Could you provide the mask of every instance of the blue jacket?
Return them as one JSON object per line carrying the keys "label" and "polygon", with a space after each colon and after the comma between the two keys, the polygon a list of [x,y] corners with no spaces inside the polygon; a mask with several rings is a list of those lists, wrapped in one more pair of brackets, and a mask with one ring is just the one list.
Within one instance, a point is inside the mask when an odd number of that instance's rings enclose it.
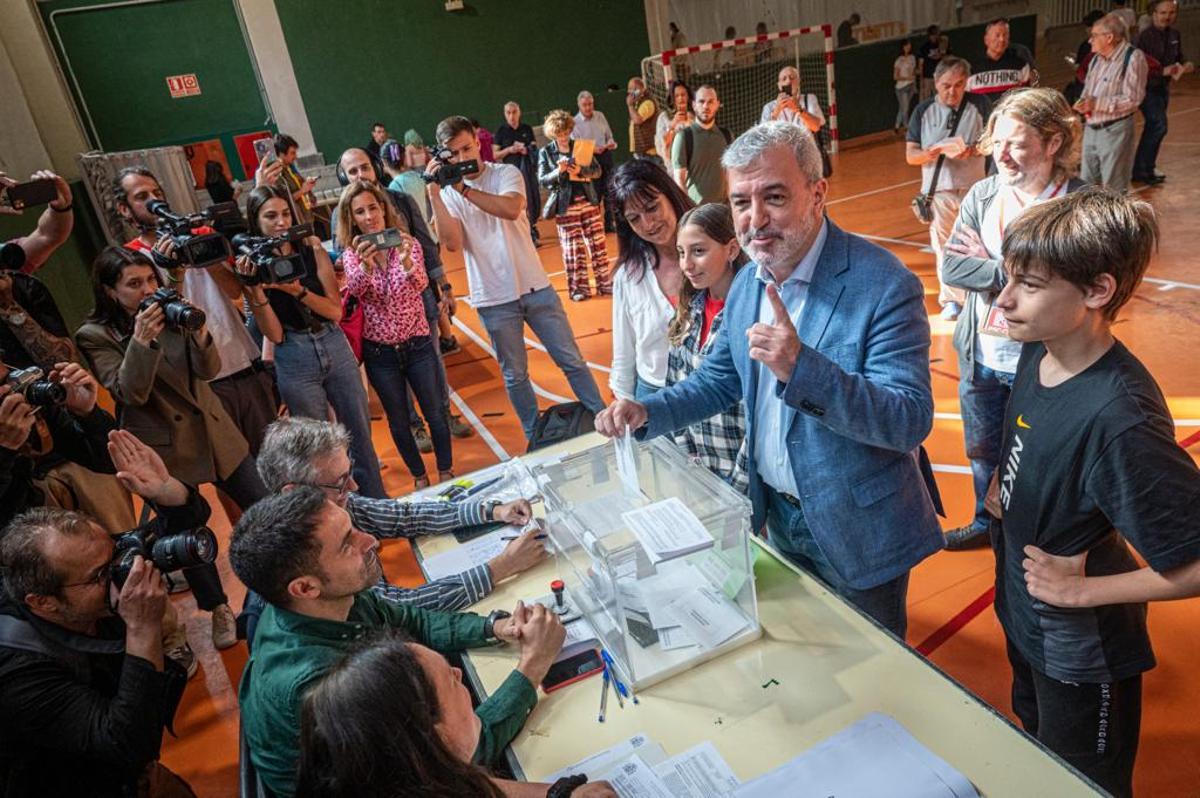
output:
{"label": "blue jacket", "polygon": [[[886,250],[841,230],[829,220],[827,238],[815,269],[798,331],[803,346],[790,381],[767,386],[798,411],[787,435],[788,452],[806,522],[831,564],[851,587],[864,590],[894,579],[944,545],[935,510],[936,490],[920,445],[931,429],[934,410],[929,371],[930,330],[921,281]],[[755,413],[759,363],[750,359],[745,331],[757,322],[763,286],[752,263],[737,274],[727,299],[724,325],[703,365],[687,379],[644,400],[650,419],[639,435],[647,438],[665,434],[723,411],[741,397],[746,402],[750,495],[754,508],[754,528],[760,528],[766,513],[764,493],[755,462]]]}

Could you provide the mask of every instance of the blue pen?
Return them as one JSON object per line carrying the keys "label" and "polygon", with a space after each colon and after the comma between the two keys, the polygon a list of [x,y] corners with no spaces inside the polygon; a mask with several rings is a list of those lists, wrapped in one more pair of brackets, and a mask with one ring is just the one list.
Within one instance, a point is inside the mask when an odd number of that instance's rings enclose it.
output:
{"label": "blue pen", "polygon": [[[500,541],[512,541],[518,539],[519,535],[511,535],[509,536],[501,536]],[[543,533],[535,536],[534,540],[543,540],[547,539],[548,535]]]}
{"label": "blue pen", "polygon": [[501,477],[497,477],[472,486],[465,491],[464,498],[465,498],[475,495],[500,481]]}
{"label": "blue pen", "polygon": [[[619,703],[623,709],[622,697],[631,697],[631,693],[627,689],[623,682],[617,677],[616,672],[615,663],[606,649],[601,649],[601,655],[606,665],[606,669],[612,670],[612,680],[617,693]],[[632,696],[632,700],[634,704],[640,704],[636,696]]]}
{"label": "blue pen", "polygon": [[598,722],[602,723],[605,721],[607,698],[610,680],[610,676],[607,667],[605,667],[603,673],[602,696],[598,718]]}

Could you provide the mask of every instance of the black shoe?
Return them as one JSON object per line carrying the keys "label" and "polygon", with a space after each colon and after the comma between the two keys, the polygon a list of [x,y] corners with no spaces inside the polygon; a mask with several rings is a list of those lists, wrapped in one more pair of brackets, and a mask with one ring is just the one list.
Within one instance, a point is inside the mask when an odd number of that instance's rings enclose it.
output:
{"label": "black shoe", "polygon": [[1165,177],[1157,175],[1134,175],[1132,178],[1133,181],[1152,186],[1161,184],[1165,181]]}
{"label": "black shoe", "polygon": [[987,529],[978,529],[970,525],[944,531],[945,549],[953,551],[960,551],[986,547],[990,546],[990,537]]}

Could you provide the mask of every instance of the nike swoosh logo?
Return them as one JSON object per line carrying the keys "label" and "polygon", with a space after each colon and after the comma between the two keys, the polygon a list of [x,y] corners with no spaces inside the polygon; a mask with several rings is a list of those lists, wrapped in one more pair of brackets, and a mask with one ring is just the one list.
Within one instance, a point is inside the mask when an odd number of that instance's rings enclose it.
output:
{"label": "nike swoosh logo", "polygon": [[1031,425],[1030,425],[1024,421],[1023,416],[1019,414],[1016,423],[1019,428],[1027,429],[1031,429]]}

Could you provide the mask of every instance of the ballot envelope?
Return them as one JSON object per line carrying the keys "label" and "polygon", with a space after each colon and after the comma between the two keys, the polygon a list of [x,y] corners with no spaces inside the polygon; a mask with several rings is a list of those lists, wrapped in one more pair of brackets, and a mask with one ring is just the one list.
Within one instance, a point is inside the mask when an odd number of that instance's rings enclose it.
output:
{"label": "ballot envelope", "polygon": [[748,499],[668,440],[660,438],[647,443],[631,443],[621,455],[610,441],[573,454],[536,461],[528,470],[545,500],[545,525],[572,611],[587,620],[615,661],[619,676],[636,690],[661,681],[758,638],[761,634],[754,581],[751,535],[751,505]]}

